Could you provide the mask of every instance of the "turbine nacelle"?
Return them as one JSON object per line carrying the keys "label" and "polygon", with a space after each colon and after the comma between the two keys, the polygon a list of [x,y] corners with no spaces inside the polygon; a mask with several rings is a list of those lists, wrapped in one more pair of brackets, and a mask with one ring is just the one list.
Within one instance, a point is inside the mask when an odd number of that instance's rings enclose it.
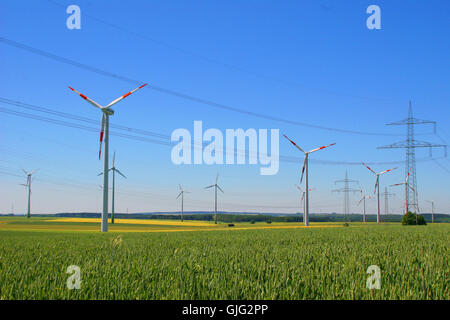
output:
{"label": "turbine nacelle", "polygon": [[110,108],[102,108],[102,111],[109,116],[113,115],[114,114],[114,110]]}

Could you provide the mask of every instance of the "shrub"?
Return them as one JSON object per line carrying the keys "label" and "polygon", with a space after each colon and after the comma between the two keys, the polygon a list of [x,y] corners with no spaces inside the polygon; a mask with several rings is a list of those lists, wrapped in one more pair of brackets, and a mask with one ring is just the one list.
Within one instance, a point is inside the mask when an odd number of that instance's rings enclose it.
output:
{"label": "shrub", "polygon": [[272,222],[270,219],[266,221],[268,224],[271,224]]}
{"label": "shrub", "polygon": [[426,222],[423,216],[411,212],[407,212],[402,218],[402,225],[426,225]]}
{"label": "shrub", "polygon": [[417,215],[417,219],[418,225],[426,225],[426,223],[425,218],[421,215]]}

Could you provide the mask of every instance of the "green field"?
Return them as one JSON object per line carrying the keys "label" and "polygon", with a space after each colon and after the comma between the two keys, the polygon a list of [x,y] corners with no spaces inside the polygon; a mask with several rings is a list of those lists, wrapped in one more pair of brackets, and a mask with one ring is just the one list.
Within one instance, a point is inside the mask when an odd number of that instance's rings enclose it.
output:
{"label": "green field", "polygon": [[[450,299],[449,286],[449,262],[450,224],[404,227],[398,224],[352,224],[348,227],[335,227],[331,224],[313,224],[314,228],[301,228],[299,224],[237,224],[232,229],[223,224],[216,226],[185,227],[176,225],[146,226],[135,224],[113,226],[110,233],[100,234],[98,222],[53,222],[49,219],[27,219],[21,218],[0,218],[0,299]],[[366,289],[367,269],[372,264],[381,268],[381,290]],[[69,275],[66,271],[69,265],[78,265],[81,271],[81,290],[69,290],[65,284]]]}

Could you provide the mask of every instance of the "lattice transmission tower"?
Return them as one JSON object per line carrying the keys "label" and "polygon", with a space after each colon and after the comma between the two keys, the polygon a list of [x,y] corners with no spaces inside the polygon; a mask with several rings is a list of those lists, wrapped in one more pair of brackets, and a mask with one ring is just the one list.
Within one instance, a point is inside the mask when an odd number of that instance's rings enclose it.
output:
{"label": "lattice transmission tower", "polygon": [[388,215],[389,213],[389,204],[388,206],[389,201],[389,197],[394,196],[395,196],[395,193],[389,193],[387,187],[385,187],[385,191],[383,193],[379,194],[384,197],[384,207],[385,205],[384,211],[385,215]]}
{"label": "lattice transmission tower", "polygon": [[350,220],[349,217],[350,209],[349,193],[352,192],[360,192],[360,189],[352,189],[349,187],[349,183],[360,183],[356,180],[354,180],[348,179],[348,174],[346,170],[345,174],[345,178],[343,180],[339,180],[335,181],[335,184],[340,183],[344,183],[344,187],[339,189],[332,190],[332,192],[343,192],[344,194],[344,213],[346,222],[349,218],[350,221],[351,223],[351,217],[350,215]]}
{"label": "lattice transmission tower", "polygon": [[[376,148],[379,149],[402,148],[406,149],[405,172],[405,177],[410,171],[410,176],[407,183],[408,185],[405,189],[406,194],[405,197],[407,205],[407,211],[416,212],[416,213],[420,212],[418,200],[418,193],[416,173],[415,148],[429,148],[430,158],[432,155],[432,148],[441,147],[445,148],[445,157],[447,154],[446,145],[436,144],[423,141],[415,140],[414,135],[414,126],[420,124],[433,124],[434,128],[434,133],[436,133],[436,121],[422,120],[413,117],[412,106],[410,100],[409,107],[408,118],[387,124],[388,125],[406,125],[407,131],[406,139],[407,140]],[[412,190],[409,186],[410,186],[414,189]]]}

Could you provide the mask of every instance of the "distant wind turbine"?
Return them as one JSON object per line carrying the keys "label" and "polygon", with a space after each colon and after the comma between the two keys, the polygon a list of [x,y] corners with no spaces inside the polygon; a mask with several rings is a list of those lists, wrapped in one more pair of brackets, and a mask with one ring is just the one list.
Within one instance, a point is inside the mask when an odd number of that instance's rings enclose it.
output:
{"label": "distant wind turbine", "polygon": [[181,195],[181,222],[185,221],[184,220],[183,218],[184,208],[184,193],[190,193],[190,192],[183,190],[182,186],[180,184],[179,186],[180,192],[177,197],[177,200]]}
{"label": "distant wind turbine", "polygon": [[208,189],[214,187],[215,191],[215,204],[214,219],[216,225],[217,223],[217,189],[219,189],[223,194],[224,192],[217,183],[218,181],[219,174],[217,174],[215,182],[215,184],[205,187],[205,189]]}
{"label": "distant wind turbine", "polygon": [[391,187],[394,186],[399,186],[404,185],[405,187],[405,213],[406,215],[409,210],[408,195],[408,186],[414,193],[415,191],[415,189],[409,184],[408,183],[409,178],[410,174],[410,172],[409,171],[405,180],[405,182],[391,185]]}
{"label": "distant wind turbine", "polygon": [[[306,193],[299,185],[295,184],[294,184],[299,191],[300,191],[302,195],[301,196],[301,201],[303,205],[303,215],[304,215],[303,219],[305,220],[305,193]],[[314,189],[314,188],[310,188],[309,191],[315,190]]]}
{"label": "distant wind turbine", "polygon": [[376,175],[376,181],[375,186],[374,193],[377,193],[377,223],[380,223],[380,196],[379,189],[380,191],[379,179],[380,175],[394,170],[398,168],[397,167],[390,169],[377,173],[368,166],[363,162],[362,164],[373,173]]}
{"label": "distant wind turbine", "polygon": [[30,218],[31,216],[31,210],[30,212],[31,206],[30,202],[31,198],[31,187],[32,175],[37,172],[38,169],[31,172],[28,172],[23,169],[22,170],[25,174],[27,176],[27,180],[26,184],[20,184],[23,186],[27,187],[28,191],[28,197],[27,214],[27,218]]}
{"label": "distant wind turbine", "polygon": [[309,226],[309,191],[308,182],[309,184],[308,177],[308,160],[309,154],[322,149],[335,145],[335,143],[333,143],[329,145],[320,147],[306,152],[293,141],[285,135],[283,135],[286,139],[290,141],[294,146],[302,152],[303,152],[305,156],[301,175],[300,183],[301,183],[303,178],[303,174],[305,173],[305,203],[304,220],[305,226]]}
{"label": "distant wind turbine", "polygon": [[142,88],[148,84],[144,84],[114,100],[107,105],[106,106],[102,106],[96,102],[69,86],[70,89],[78,94],[82,98],[94,106],[98,108],[102,111],[101,126],[100,135],[99,158],[100,160],[101,156],[101,152],[103,137],[105,141],[104,148],[104,155],[103,178],[103,206],[101,224],[101,232],[108,232],[108,174],[109,164],[108,160],[109,152],[109,116],[114,115],[114,110],[110,108],[118,102],[127,97],[136,91]]}
{"label": "distant wind turbine", "polygon": [[366,199],[372,199],[372,197],[370,196],[365,195],[365,194],[362,189],[360,191],[362,196],[361,200],[358,202],[358,206],[362,201],[363,203],[363,221],[365,224],[366,220]]}
{"label": "distant wind turbine", "polygon": [[[115,211],[115,174],[116,172],[122,176],[122,177],[126,178],[126,176],[120,172],[120,170],[115,167],[115,152],[114,152],[113,156],[112,167],[107,172],[112,171],[112,177],[113,175],[112,184],[112,206],[111,223],[114,224],[114,220],[115,216],[114,217]],[[99,176],[103,174],[104,173],[98,173]]]}

